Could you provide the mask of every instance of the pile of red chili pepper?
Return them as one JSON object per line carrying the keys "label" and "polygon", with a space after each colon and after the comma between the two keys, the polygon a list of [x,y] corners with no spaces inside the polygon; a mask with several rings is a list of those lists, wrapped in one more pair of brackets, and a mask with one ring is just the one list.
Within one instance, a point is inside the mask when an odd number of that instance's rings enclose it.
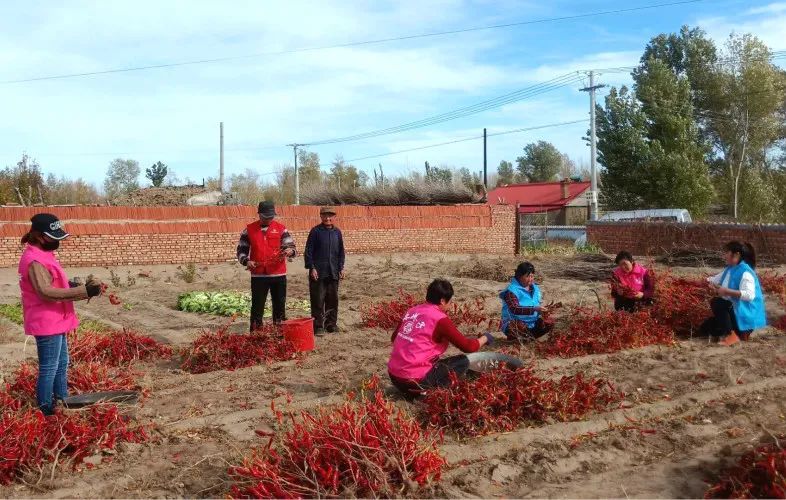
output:
{"label": "pile of red chili pepper", "polygon": [[786,315],[782,315],[774,322],[772,326],[777,329],[786,332]]}
{"label": "pile of red chili pepper", "polygon": [[241,466],[230,468],[229,473],[235,483],[229,494],[234,498],[252,498],[399,497],[415,488],[440,479],[442,469],[446,462],[437,449],[437,438],[432,432],[422,430],[416,421],[382,397],[382,392],[374,391],[368,399],[349,400],[339,406],[321,408],[314,413],[303,412],[298,419],[291,414],[292,425],[283,436],[257,430],[257,435],[270,437],[266,447],[254,450]]}
{"label": "pile of red chili pepper", "polygon": [[764,270],[758,273],[760,284],[764,292],[774,296],[786,307],[786,274],[780,274],[774,271]]}
{"label": "pile of red chili pepper", "polygon": [[163,358],[168,359],[172,354],[172,347],[160,343],[148,336],[125,329],[121,331],[102,332],[90,331],[76,332],[68,335],[69,355],[73,362],[92,362],[113,366],[123,366],[135,361],[145,361],[154,358]]}
{"label": "pile of red chili pepper", "polygon": [[[70,366],[68,372],[68,384],[69,394],[78,394],[94,392],[125,390],[133,390],[138,391],[142,389],[135,379],[134,374],[129,372],[127,368],[119,369],[106,366],[102,364],[89,362],[91,363],[76,363]],[[8,386],[8,393],[14,397],[28,401],[32,404],[35,400],[36,383],[38,375],[38,369],[36,363],[22,363],[11,377],[11,382]]]}
{"label": "pile of red chili pepper", "polygon": [[655,275],[655,304],[648,309],[651,315],[660,325],[668,327],[678,335],[688,335],[697,331],[701,325],[710,315],[709,301],[713,297],[713,293],[706,281],[700,278],[693,278],[675,277],[668,271],[662,271]]}
{"label": "pile of red chili pepper", "polygon": [[44,463],[63,462],[67,460],[73,468],[78,467],[86,457],[108,450],[114,449],[119,442],[144,442],[147,438],[145,427],[129,425],[128,419],[121,415],[116,405],[101,405],[92,407],[83,412],[73,413],[66,415],[59,413],[51,417],[46,417],[36,409],[8,399],[8,405],[4,404],[0,420],[0,484],[7,485],[22,475],[36,471],[41,471]]}
{"label": "pile of red chili pepper", "polygon": [[[370,303],[361,308],[362,325],[368,328],[378,328],[391,330],[397,326],[408,309],[412,308],[422,302],[413,295],[400,289],[397,297],[391,300]],[[490,322],[489,316],[485,310],[485,301],[479,297],[471,302],[454,302],[447,313],[455,325],[478,326]]]}
{"label": "pile of red chili pepper", "polygon": [[705,494],[705,498],[786,498],[786,450],[782,449],[776,442],[758,448],[747,453],[741,457],[737,465],[724,472],[718,482],[711,486]]}
{"label": "pile of red chili pepper", "polygon": [[590,309],[579,308],[574,310],[566,327],[553,331],[546,342],[536,343],[538,351],[546,356],[569,357],[616,352],[622,350],[656,344],[673,344],[675,340],[674,333],[669,327],[659,323],[651,316],[648,310],[638,311],[633,313],[601,312]]}
{"label": "pile of red chili pepper", "polygon": [[606,380],[593,378],[586,379],[582,373],[557,379],[546,379],[536,376],[532,366],[515,370],[501,368],[483,373],[476,379],[460,379],[451,372],[451,383],[449,387],[429,390],[423,400],[422,417],[431,426],[442,429],[449,429],[463,436],[475,436],[502,431],[510,431],[527,422],[541,423],[551,419],[561,421],[577,420],[593,411],[603,411],[622,400],[623,395]]}
{"label": "pile of red chili pepper", "polygon": [[232,322],[214,331],[205,331],[188,347],[182,351],[183,361],[180,368],[191,373],[203,373],[220,370],[233,370],[265,363],[287,360],[292,359],[297,356],[298,352],[293,343],[283,338],[273,326],[267,325],[253,332],[241,334],[236,334],[229,331]]}

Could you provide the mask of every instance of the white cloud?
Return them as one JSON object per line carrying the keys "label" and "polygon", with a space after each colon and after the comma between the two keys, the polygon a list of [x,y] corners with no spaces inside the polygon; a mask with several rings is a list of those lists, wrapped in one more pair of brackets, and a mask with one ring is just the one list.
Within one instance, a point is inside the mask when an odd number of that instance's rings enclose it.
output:
{"label": "white cloud", "polygon": [[748,10],[745,15],[727,16],[721,16],[699,19],[697,24],[705,30],[710,37],[714,39],[719,46],[725,43],[731,33],[751,33],[758,37],[773,50],[786,50],[786,3],[775,3],[764,7]]}

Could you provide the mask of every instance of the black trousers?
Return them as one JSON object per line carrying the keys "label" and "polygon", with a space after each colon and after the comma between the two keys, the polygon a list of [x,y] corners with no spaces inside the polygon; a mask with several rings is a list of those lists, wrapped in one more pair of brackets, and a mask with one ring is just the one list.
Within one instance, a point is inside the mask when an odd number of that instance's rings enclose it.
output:
{"label": "black trousers", "polygon": [[731,301],[718,297],[711,298],[710,305],[713,316],[705,321],[701,326],[700,331],[702,334],[711,336],[724,337],[734,331],[740,334],[749,334],[752,330],[740,331]]}
{"label": "black trousers", "polygon": [[523,321],[515,320],[510,321],[505,331],[503,332],[509,340],[534,340],[548,333],[553,329],[553,325],[545,322],[542,317],[539,317],[533,328],[529,328]]}
{"label": "black trousers", "polygon": [[251,277],[251,309],[250,330],[252,331],[261,327],[263,323],[264,312],[268,294],[270,292],[272,303],[272,317],[274,324],[278,324],[285,320],[285,310],[287,279],[286,275],[278,277]]}
{"label": "black trousers", "polygon": [[406,395],[412,397],[417,396],[425,390],[438,387],[446,387],[450,385],[450,373],[453,372],[459,377],[465,376],[469,368],[469,360],[466,355],[458,355],[445,358],[437,361],[432,368],[421,381],[407,380],[403,380],[396,377],[390,376],[392,382],[394,386]]}
{"label": "black trousers", "polygon": [[311,315],[314,319],[315,328],[320,329],[334,329],[337,325],[337,317],[339,301],[338,290],[339,280],[331,278],[321,278],[317,280],[310,280],[309,284],[311,311]]}
{"label": "black trousers", "polygon": [[649,306],[653,304],[653,299],[639,299],[617,296],[614,300],[614,306],[616,311],[621,311],[634,312],[644,306]]}

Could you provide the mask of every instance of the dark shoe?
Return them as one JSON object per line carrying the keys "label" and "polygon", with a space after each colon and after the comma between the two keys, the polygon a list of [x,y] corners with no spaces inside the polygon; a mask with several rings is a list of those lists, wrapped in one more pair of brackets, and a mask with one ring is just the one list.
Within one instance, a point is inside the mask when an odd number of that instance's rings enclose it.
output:
{"label": "dark shoe", "polygon": [[321,328],[316,328],[314,331],[314,335],[318,337],[320,337],[324,336],[325,332],[325,330]]}
{"label": "dark shoe", "polygon": [[329,333],[336,333],[340,332],[339,328],[336,326],[328,326],[325,330]]}

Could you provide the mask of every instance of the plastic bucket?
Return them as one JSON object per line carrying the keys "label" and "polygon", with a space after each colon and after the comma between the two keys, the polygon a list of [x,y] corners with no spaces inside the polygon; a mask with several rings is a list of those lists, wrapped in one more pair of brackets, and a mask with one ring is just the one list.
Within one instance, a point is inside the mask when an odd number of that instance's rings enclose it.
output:
{"label": "plastic bucket", "polygon": [[302,352],[307,351],[312,351],[314,348],[314,341],[313,318],[300,318],[298,319],[287,320],[282,322],[282,327],[284,338],[292,342],[297,350]]}

